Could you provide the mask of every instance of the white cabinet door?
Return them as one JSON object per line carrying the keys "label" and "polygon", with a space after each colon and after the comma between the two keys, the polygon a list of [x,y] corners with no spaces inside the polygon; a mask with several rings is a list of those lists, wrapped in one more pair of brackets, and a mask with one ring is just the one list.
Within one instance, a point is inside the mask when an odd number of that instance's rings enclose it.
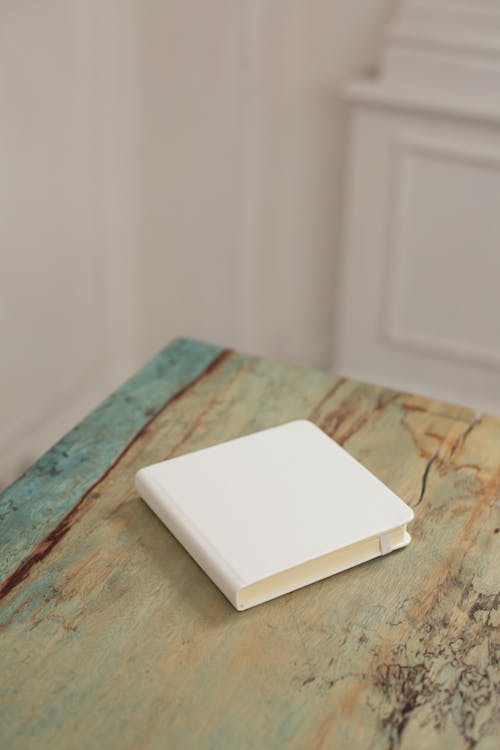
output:
{"label": "white cabinet door", "polygon": [[[381,78],[352,85],[352,137],[344,234],[342,288],[337,309],[337,336],[334,366],[340,372],[500,413],[500,6],[491,4],[477,16],[477,6],[405,2],[390,32]],[[472,57],[468,28],[478,40],[477,27],[489,23],[489,36],[485,36],[486,52],[476,47]],[[491,35],[492,24],[497,29],[498,47],[495,53]],[[496,81],[498,97],[491,97],[491,85]],[[461,87],[457,85],[458,70],[463,70]],[[445,37],[453,29],[453,39]]]}

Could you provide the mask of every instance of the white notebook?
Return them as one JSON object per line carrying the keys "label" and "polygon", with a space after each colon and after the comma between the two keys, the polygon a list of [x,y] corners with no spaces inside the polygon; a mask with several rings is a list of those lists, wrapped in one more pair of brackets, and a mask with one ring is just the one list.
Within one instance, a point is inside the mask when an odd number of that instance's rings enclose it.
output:
{"label": "white notebook", "polygon": [[307,420],[297,420],[143,468],[136,474],[136,488],[144,500],[235,607],[243,610],[407,545],[411,541],[405,525],[413,519],[413,510],[316,426]]}

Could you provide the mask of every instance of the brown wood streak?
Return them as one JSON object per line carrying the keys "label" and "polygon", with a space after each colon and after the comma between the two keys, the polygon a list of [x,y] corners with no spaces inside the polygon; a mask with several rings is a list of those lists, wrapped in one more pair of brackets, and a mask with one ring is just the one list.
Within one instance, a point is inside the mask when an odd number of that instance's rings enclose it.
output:
{"label": "brown wood streak", "polygon": [[[414,507],[418,506],[422,501],[426,491],[428,475],[435,462],[438,461],[441,469],[445,466],[446,462],[450,462],[458,449],[462,450],[467,439],[475,426],[479,425],[481,421],[481,417],[475,417],[468,425],[464,431],[460,434],[451,447],[447,461],[443,459],[439,459],[441,450],[446,440],[446,436],[440,438],[440,442],[435,452],[427,461],[422,477],[422,482],[420,495]],[[462,466],[459,468],[465,468]]]}
{"label": "brown wood streak", "polygon": [[103,473],[83,494],[73,507],[61,520],[49,534],[37,545],[33,551],[3,582],[0,586],[0,600],[5,597],[29,575],[33,567],[46,558],[58,543],[67,533],[83,511],[89,498],[96,499],[95,494],[96,489],[136,442],[146,431],[158,414],[168,408],[184,396],[192,389],[211,376],[234,352],[229,349],[225,349],[193,380],[173,395],[165,404],[160,411],[155,411],[143,426],[127,444]]}
{"label": "brown wood streak", "polygon": [[482,416],[480,416],[473,419],[464,431],[455,442],[451,449],[449,458],[451,459],[455,453],[458,449],[462,450],[467,439],[470,434],[475,427],[481,423]]}
{"label": "brown wood streak", "polygon": [[342,378],[331,391],[313,411],[310,418],[317,423],[319,427],[325,431],[329,436],[334,438],[338,444],[342,446],[357,433],[372,419],[373,415],[381,411],[390,403],[397,399],[402,395],[398,392],[391,392],[384,389],[379,395],[373,409],[367,410],[359,415],[347,431],[343,434],[338,434],[339,430],[351,414],[356,414],[356,405],[352,400],[351,396],[346,397],[335,410],[326,414],[324,418],[317,420],[321,406],[329,400],[346,380]]}
{"label": "brown wood streak", "polygon": [[308,418],[312,421],[316,421],[324,404],[328,402],[337,392],[340,388],[348,382],[346,377],[340,377],[333,387],[327,391],[327,392],[315,407]]}
{"label": "brown wood streak", "polygon": [[[181,439],[173,446],[169,450],[167,454],[163,456],[163,460],[167,460],[175,456],[178,452],[192,437],[196,432],[200,425],[214,407],[217,399],[217,393],[215,393],[208,401],[206,405],[199,413],[193,421],[189,428],[183,435]],[[226,380],[225,388],[227,389],[230,383],[237,379],[241,373],[241,369],[239,368],[228,382]]]}

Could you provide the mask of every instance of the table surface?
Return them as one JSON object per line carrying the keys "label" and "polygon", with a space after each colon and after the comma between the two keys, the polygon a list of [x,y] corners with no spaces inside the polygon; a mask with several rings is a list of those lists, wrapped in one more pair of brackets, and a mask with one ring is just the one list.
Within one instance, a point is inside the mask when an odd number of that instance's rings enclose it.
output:
{"label": "table surface", "polygon": [[[311,750],[317,748],[493,748],[499,727],[498,680],[498,502],[500,494],[500,419],[489,415],[477,419],[469,409],[320,372],[301,369],[189,340],[176,340],[47,453],[0,497],[0,747],[5,748],[242,748]],[[139,467],[296,418],[309,417],[415,509],[411,546],[242,613],[236,611],[135,493],[133,477]]]}

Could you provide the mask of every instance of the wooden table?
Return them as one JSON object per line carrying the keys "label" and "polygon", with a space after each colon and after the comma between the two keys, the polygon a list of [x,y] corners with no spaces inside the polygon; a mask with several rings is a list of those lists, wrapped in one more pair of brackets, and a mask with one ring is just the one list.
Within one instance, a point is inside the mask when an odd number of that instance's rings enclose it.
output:
{"label": "wooden table", "polygon": [[[293,749],[334,748],[494,748],[498,722],[498,639],[495,653],[495,627],[500,624],[498,601],[498,501],[500,494],[500,419],[492,416],[475,417],[469,409],[322,373],[300,369],[192,341],[177,340],[70,432],[0,498],[1,539],[0,746],[6,750],[44,748]],[[413,543],[407,548],[242,613],[236,611],[137,496],[132,477],[141,466],[295,418],[310,417],[414,508]]]}

